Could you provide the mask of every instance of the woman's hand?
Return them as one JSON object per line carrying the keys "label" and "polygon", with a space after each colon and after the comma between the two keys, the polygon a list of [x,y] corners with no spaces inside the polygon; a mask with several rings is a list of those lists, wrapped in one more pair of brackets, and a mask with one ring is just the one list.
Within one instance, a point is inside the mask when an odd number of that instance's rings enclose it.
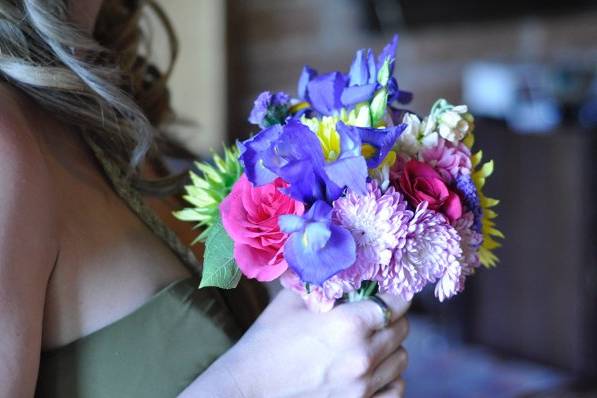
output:
{"label": "woman's hand", "polygon": [[384,317],[378,305],[369,300],[340,305],[328,313],[320,314],[309,311],[298,295],[284,289],[273,301],[256,322],[236,345],[209,368],[181,396],[240,397],[246,398],[261,397],[360,397],[402,397],[403,383],[400,376],[407,366],[407,355],[401,345],[408,332],[408,325],[404,316],[409,305],[398,298],[390,296],[381,296],[393,312],[389,325],[383,329]]}

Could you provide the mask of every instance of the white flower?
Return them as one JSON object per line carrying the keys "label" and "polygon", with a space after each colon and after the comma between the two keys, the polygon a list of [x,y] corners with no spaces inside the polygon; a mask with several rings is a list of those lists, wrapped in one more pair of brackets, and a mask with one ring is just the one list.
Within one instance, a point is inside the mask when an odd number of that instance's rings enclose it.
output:
{"label": "white flower", "polygon": [[433,131],[435,123],[426,117],[422,122],[417,115],[410,113],[406,113],[403,118],[402,123],[406,124],[406,128],[402,133],[398,141],[399,151],[410,156],[416,156],[422,149],[435,146],[438,142],[438,134]]}
{"label": "white flower", "polygon": [[464,116],[468,110],[466,105],[459,105],[452,108],[441,113],[437,117],[437,121],[439,134],[445,139],[454,143],[461,141],[469,131],[471,126]]}

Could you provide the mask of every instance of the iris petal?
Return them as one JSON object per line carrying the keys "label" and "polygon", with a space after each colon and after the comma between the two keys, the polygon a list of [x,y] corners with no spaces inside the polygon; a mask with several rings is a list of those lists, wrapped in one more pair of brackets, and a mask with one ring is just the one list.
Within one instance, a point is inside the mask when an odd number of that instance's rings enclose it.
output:
{"label": "iris petal", "polygon": [[310,81],[307,86],[307,95],[312,106],[315,110],[323,115],[332,115],[342,107],[341,98],[342,92],[346,86],[347,79],[341,72],[333,72],[323,75],[317,76]]}

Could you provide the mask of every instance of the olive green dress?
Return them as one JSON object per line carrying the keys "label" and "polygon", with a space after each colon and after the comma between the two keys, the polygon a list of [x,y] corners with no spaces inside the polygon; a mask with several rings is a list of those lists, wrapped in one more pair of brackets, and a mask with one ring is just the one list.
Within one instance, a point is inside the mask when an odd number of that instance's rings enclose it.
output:
{"label": "olive green dress", "polygon": [[[155,295],[151,300],[132,313],[116,322],[60,348],[42,352],[36,392],[37,397],[63,397],[67,398],[174,397],[184,390],[199,374],[228,349],[255,317],[266,301],[264,291],[245,281],[241,282],[240,288],[232,292],[224,292],[214,289],[197,289],[199,278],[195,277],[174,282]],[[117,192],[138,215],[179,257],[186,266],[197,276],[199,267],[191,251],[184,247],[172,232],[149,210],[144,206],[140,197],[127,183],[124,174],[88,139],[89,143]]]}

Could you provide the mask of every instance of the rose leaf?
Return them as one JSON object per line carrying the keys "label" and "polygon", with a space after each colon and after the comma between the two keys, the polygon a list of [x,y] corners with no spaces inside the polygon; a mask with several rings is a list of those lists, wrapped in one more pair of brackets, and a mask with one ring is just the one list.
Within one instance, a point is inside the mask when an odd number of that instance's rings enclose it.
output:
{"label": "rose leaf", "polygon": [[238,284],[241,277],[241,273],[235,261],[233,253],[233,241],[228,235],[223,226],[221,219],[218,217],[209,229],[206,242],[202,277],[199,288],[212,286],[224,289],[234,289]]}

